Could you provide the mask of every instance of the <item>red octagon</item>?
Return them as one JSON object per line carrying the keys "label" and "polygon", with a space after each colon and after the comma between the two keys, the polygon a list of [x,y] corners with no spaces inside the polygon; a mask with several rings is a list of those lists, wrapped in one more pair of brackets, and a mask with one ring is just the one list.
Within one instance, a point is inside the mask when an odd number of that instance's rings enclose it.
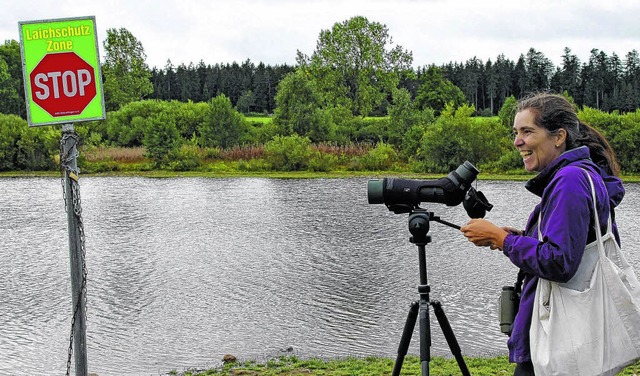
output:
{"label": "red octagon", "polygon": [[30,84],[32,91],[32,100],[53,117],[76,115],[81,113],[96,95],[96,85],[94,69],[74,52],[66,52],[62,53],[47,54],[36,66],[30,74]]}

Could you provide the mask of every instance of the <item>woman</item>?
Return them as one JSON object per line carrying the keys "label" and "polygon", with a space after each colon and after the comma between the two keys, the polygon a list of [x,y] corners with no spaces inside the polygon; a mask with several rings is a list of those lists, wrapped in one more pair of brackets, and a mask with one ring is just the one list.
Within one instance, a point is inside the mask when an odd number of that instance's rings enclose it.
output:
{"label": "woman", "polygon": [[[510,361],[517,363],[514,375],[533,375],[530,353],[529,332],[538,277],[559,282],[568,282],[578,269],[585,246],[596,239],[593,221],[593,205],[590,185],[586,172],[592,177],[595,188],[600,231],[605,234],[609,213],[612,217],[614,234],[618,243],[620,243],[613,210],[622,200],[624,193],[615,156],[607,141],[598,131],[579,120],[572,104],[562,96],[551,94],[538,94],[518,102],[513,129],[515,146],[521,154],[526,170],[539,173],[525,184],[526,189],[541,198],[541,202],[536,206],[530,216],[525,231],[520,231],[507,227],[499,227],[484,219],[473,219],[460,229],[464,235],[477,246],[488,246],[492,249],[500,249],[513,263],[525,273],[520,305],[508,343]],[[538,219],[541,212],[540,230],[544,237],[538,241]]]}

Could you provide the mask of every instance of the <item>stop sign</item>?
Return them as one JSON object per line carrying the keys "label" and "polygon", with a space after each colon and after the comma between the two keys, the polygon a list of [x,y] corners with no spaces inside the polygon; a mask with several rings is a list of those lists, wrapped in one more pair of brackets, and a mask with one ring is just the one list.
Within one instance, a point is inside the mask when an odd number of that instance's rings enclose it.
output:
{"label": "stop sign", "polygon": [[32,100],[53,117],[75,115],[80,114],[96,96],[96,82],[94,69],[74,52],[47,54],[34,68],[29,77],[32,90]]}

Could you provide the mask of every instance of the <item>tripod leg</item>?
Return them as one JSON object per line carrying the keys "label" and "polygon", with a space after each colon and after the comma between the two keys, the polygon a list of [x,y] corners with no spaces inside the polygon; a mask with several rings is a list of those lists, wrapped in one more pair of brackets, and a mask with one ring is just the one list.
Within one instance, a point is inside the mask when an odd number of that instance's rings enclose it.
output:
{"label": "tripod leg", "polygon": [[413,302],[410,307],[410,309],[406,320],[401,339],[398,349],[397,356],[393,371],[392,376],[399,376],[406,355],[410,344],[413,331],[414,330],[419,308],[419,302]]}
{"label": "tripod leg", "polygon": [[450,348],[456,360],[461,371],[463,376],[470,376],[470,373],[462,356],[461,348],[459,346],[449,322],[439,301],[431,301],[431,305],[434,307],[434,312],[445,337]]}
{"label": "tripod leg", "polygon": [[431,358],[431,327],[429,315],[429,299],[428,294],[430,287],[427,285],[421,285],[419,288],[421,298],[420,299],[419,329],[420,337],[420,349],[421,371],[421,376],[429,376],[429,365]]}

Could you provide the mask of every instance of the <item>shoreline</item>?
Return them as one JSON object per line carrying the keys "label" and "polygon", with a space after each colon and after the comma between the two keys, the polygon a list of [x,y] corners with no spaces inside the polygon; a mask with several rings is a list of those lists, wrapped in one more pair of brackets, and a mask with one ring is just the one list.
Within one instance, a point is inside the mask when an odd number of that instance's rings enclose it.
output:
{"label": "shoreline", "polygon": [[[94,173],[80,173],[80,177],[135,177],[158,178],[259,178],[286,179],[333,179],[402,177],[410,179],[436,179],[447,176],[445,174],[417,173],[398,171],[334,171],[330,172],[286,171],[252,172],[240,171],[218,172],[192,171],[185,171],[152,170],[148,171],[118,171]],[[502,174],[480,173],[476,179],[480,181],[526,181],[532,178],[534,174],[526,173]],[[61,171],[0,171],[0,178],[41,177],[61,177]],[[640,183],[640,175],[621,175],[622,183]]]}

